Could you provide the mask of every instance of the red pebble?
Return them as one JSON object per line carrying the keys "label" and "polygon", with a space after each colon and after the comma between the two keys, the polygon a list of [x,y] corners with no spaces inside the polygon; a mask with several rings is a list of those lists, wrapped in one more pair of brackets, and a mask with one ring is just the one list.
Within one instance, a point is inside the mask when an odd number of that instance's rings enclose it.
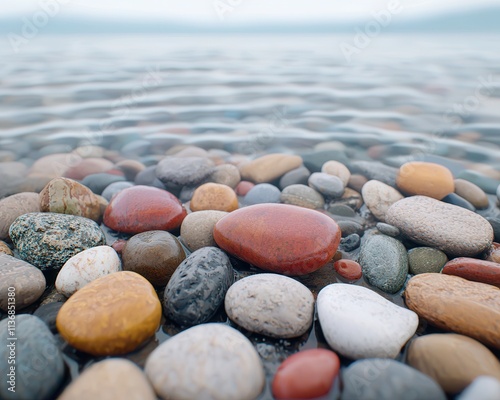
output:
{"label": "red pebble", "polygon": [[247,181],[240,181],[237,186],[236,185],[235,191],[238,196],[245,196],[255,185],[254,183]]}
{"label": "red pebble", "polygon": [[348,280],[357,280],[361,278],[362,274],[362,270],[360,265],[356,262],[351,260],[342,259],[334,262],[334,268],[339,275]]}
{"label": "red pebble", "polygon": [[327,395],[330,391],[335,379],[339,373],[340,365],[339,357],[332,351],[325,349],[312,349],[296,353],[289,357],[281,364],[276,373],[272,385],[272,391],[275,398],[279,400],[284,399],[312,399]]}
{"label": "red pebble", "polygon": [[453,275],[461,277],[468,280],[494,285],[500,287],[500,264],[494,262],[464,257],[456,258],[445,264],[442,271],[443,274]]}
{"label": "red pebble", "polygon": [[127,242],[127,240],[122,239],[118,239],[113,243],[111,247],[120,255],[121,255],[125,246]]}

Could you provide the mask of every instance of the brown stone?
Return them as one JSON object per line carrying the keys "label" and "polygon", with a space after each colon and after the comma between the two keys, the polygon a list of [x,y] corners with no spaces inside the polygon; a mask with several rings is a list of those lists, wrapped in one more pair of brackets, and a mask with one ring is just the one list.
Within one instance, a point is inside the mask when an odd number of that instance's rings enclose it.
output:
{"label": "brown stone", "polygon": [[488,198],[485,192],[479,187],[473,183],[463,179],[457,179],[454,181],[455,185],[455,193],[471,203],[475,207],[478,209],[483,209],[488,208],[489,204]]}
{"label": "brown stone", "polygon": [[397,175],[396,184],[401,191],[409,195],[421,195],[431,197],[440,200],[449,194],[454,192],[454,181],[453,176],[449,169],[438,164],[425,162],[408,162],[401,166]]}
{"label": "brown stone", "polygon": [[125,177],[128,181],[134,181],[137,174],[146,168],[145,165],[138,161],[134,160],[130,160],[126,159],[128,160],[123,160],[114,165],[124,173]]}
{"label": "brown stone", "polygon": [[213,237],[213,230],[216,223],[221,219],[228,214],[227,212],[211,210],[204,210],[191,213],[183,220],[180,230],[182,241],[192,252],[203,247],[213,246],[217,246]]}
{"label": "brown stone", "polygon": [[487,253],[486,260],[497,263],[500,263],[500,244],[498,243],[493,242],[491,247],[490,248]]}
{"label": "brown stone", "polygon": [[193,211],[210,210],[214,210],[230,212],[238,209],[238,201],[235,191],[230,187],[222,184],[212,183],[205,183],[197,188],[194,193],[190,203],[190,209]]}
{"label": "brown stone", "polygon": [[0,240],[9,239],[9,230],[10,226],[18,216],[28,213],[39,211],[39,196],[37,193],[23,192],[24,193],[19,193],[0,200]]}
{"label": "brown stone", "polygon": [[5,254],[10,256],[14,256],[13,255],[12,251],[5,242],[1,241],[0,242],[0,254]]}
{"label": "brown stone", "polygon": [[442,271],[443,274],[458,276],[471,281],[480,282],[500,287],[500,264],[494,262],[465,257],[459,257],[461,258],[456,258],[448,262],[444,267]]}
{"label": "brown stone", "polygon": [[240,167],[240,172],[242,180],[249,180],[256,183],[270,182],[278,178],[288,172],[302,165],[302,159],[300,156],[283,154],[279,154],[269,154],[258,158]]}
{"label": "brown stone", "polygon": [[364,185],[368,180],[365,176],[358,174],[352,174],[348,182],[348,187],[358,192],[361,192],[362,188]]}

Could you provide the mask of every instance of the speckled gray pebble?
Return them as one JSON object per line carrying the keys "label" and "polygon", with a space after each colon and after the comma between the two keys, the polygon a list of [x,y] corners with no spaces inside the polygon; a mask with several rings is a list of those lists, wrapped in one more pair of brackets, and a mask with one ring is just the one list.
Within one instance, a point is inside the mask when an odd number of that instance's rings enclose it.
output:
{"label": "speckled gray pebble", "polygon": [[234,281],[234,272],[228,257],[222,250],[214,247],[205,247],[194,252],[179,265],[167,285],[164,295],[163,305],[167,317],[183,326],[190,326],[206,322],[212,317],[223,302],[228,289]]}
{"label": "speckled gray pebble", "polygon": [[308,185],[326,197],[331,198],[338,198],[342,196],[344,192],[344,185],[342,181],[339,177],[325,173],[319,172],[315,172],[309,177],[308,181]]}
{"label": "speckled gray pebble", "polygon": [[429,247],[418,247],[410,250],[408,252],[409,269],[412,274],[431,273],[439,273],[444,266],[449,261],[445,253],[437,249]]}
{"label": "speckled gray pebble", "polygon": [[394,237],[398,237],[400,234],[400,232],[398,228],[392,225],[381,222],[380,222],[378,223],[377,223],[376,227],[379,231],[381,233],[388,236]]}
{"label": "speckled gray pebble", "polygon": [[275,186],[271,184],[267,183],[262,183],[256,185],[248,191],[243,200],[243,205],[251,205],[265,203],[279,203],[280,201],[281,191]]}
{"label": "speckled gray pebble", "polygon": [[72,215],[49,213],[30,213],[18,217],[10,227],[10,236],[19,253],[20,258],[43,270],[61,268],[69,258],[86,249],[107,244],[104,234],[96,223],[89,219]]}
{"label": "speckled gray pebble", "polygon": [[199,183],[209,176],[214,171],[214,163],[210,159],[202,157],[176,157],[170,156],[159,162],[156,168],[156,177],[166,184],[171,183],[180,186],[193,185]]}
{"label": "speckled gray pebble", "polygon": [[313,189],[308,186],[300,184],[287,186],[282,192],[281,195],[281,203],[295,205],[307,208],[316,209],[323,208],[324,204],[324,198],[320,193]]}
{"label": "speckled gray pebble", "polygon": [[304,185],[308,183],[308,179],[311,174],[309,170],[306,167],[302,166],[288,172],[282,176],[279,183],[279,188],[283,189],[288,186],[296,184],[304,184]]}

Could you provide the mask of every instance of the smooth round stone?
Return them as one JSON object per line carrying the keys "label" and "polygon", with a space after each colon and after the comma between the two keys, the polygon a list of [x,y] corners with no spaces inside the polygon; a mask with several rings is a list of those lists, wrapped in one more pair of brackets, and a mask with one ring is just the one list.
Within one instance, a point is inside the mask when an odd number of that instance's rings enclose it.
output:
{"label": "smooth round stone", "polygon": [[[43,321],[32,315],[22,314],[15,317],[15,334],[16,342],[11,339],[8,328],[13,326],[11,319],[7,318],[0,322],[0,338],[2,345],[0,349],[0,369],[3,375],[0,381],[0,393],[2,393],[2,399],[34,399],[47,400],[52,399],[63,382],[65,373],[65,364],[60,350],[54,337]],[[9,391],[11,378],[7,375],[12,371],[11,367],[15,367],[14,373],[15,393]],[[8,362],[15,358],[15,364]],[[13,343],[15,346],[7,346]],[[10,352],[14,350],[14,355]]]}
{"label": "smooth round stone", "polygon": [[447,204],[425,196],[414,196],[399,201],[389,208],[387,215],[386,222],[399,228],[402,233],[415,242],[426,246],[438,248],[451,256],[473,256],[486,250],[491,246],[493,239],[493,229],[488,221],[479,215],[459,207]]}
{"label": "smooth round stone", "polygon": [[113,198],[106,209],[104,216],[104,224],[114,230],[120,232],[134,234],[154,230],[172,230],[178,228],[187,214],[185,209],[176,197],[167,191],[152,187],[139,185],[121,191]]}
{"label": "smooth round stone", "polygon": [[312,188],[305,185],[297,184],[288,186],[282,191],[281,196],[281,202],[285,204],[289,204],[312,209],[319,209],[323,208],[324,204],[324,199],[322,195],[318,192]]}
{"label": "smooth round stone", "polygon": [[99,158],[84,158],[77,164],[69,168],[63,175],[67,178],[77,180],[83,180],[87,176],[93,174],[103,173],[107,171],[112,169],[115,165],[110,161],[105,159]]}
{"label": "smooth round stone", "polygon": [[85,369],[82,374],[67,387],[57,400],[87,400],[91,399],[108,400],[122,399],[133,400],[156,400],[157,398],[151,385],[144,374],[139,367],[127,359],[113,358],[98,362]]}
{"label": "smooth round stone", "polygon": [[364,185],[368,180],[365,176],[358,174],[352,174],[347,184],[349,188],[351,188],[357,192],[361,192]]}
{"label": "smooth round stone", "polygon": [[214,247],[205,247],[194,252],[181,263],[168,283],[164,295],[164,307],[166,316],[184,327],[206,322],[213,316],[222,304],[227,291],[234,280],[234,271],[227,255],[219,249]]}
{"label": "smooth round stone", "polygon": [[37,308],[33,314],[35,316],[41,319],[45,323],[52,333],[57,334],[56,321],[57,315],[60,309],[64,303],[58,301],[50,303],[44,304]]}
{"label": "smooth round stone", "polygon": [[344,238],[346,238],[356,233],[359,237],[360,236],[364,234],[364,229],[362,225],[354,220],[350,220],[346,219],[347,220],[340,220],[338,221],[338,225],[341,230],[343,239]]}
{"label": "smooth round stone", "polygon": [[389,224],[383,223],[384,222],[380,222],[376,224],[376,227],[381,234],[396,238],[396,237],[400,236],[400,232],[399,229]]}
{"label": "smooth round stone", "polygon": [[235,166],[231,164],[222,164],[216,166],[213,171],[208,177],[209,181],[214,183],[221,184],[231,187],[233,190],[237,186],[241,179],[239,169]]}
{"label": "smooth round stone", "polygon": [[214,163],[210,159],[203,157],[181,157],[169,156],[159,162],[156,168],[156,177],[166,184],[172,184],[180,186],[191,186],[199,183],[209,176],[214,171]]}
{"label": "smooth round stone", "polygon": [[162,189],[166,189],[166,187],[156,176],[156,165],[155,165],[144,168],[145,169],[137,174],[133,182],[137,185],[153,186]]}
{"label": "smooth round stone", "polygon": [[321,169],[321,172],[334,176],[337,176],[343,182],[343,187],[346,187],[349,181],[351,174],[348,168],[343,164],[337,161],[331,160],[333,161],[328,161],[324,163]]}
{"label": "smooth round stone", "polygon": [[9,308],[9,293],[15,294],[15,309],[20,310],[32,304],[40,298],[45,290],[46,286],[46,279],[42,272],[37,268],[28,263],[5,254],[0,254],[0,309],[7,312]]}
{"label": "smooth round stone", "polygon": [[56,322],[58,330],[63,338],[72,346],[78,350],[97,356],[125,354],[134,350],[147,339],[154,335],[160,323],[161,315],[161,305],[152,285],[144,278],[138,274],[128,271],[121,271],[100,278],[90,283],[71,296],[61,309]]}
{"label": "smooth round stone", "polygon": [[91,219],[95,221],[99,220],[101,216],[101,208],[98,199],[90,189],[83,185],[71,179],[65,178],[55,178],[49,182],[41,192],[39,196],[40,206],[40,211],[73,215],[79,216]]}
{"label": "smooth round stone", "polygon": [[363,274],[367,281],[372,285],[387,293],[396,293],[404,286],[408,272],[408,262],[407,251],[401,242],[391,237],[383,235],[374,235],[367,240],[362,247],[359,258],[359,262],[362,268]]}
{"label": "smooth round stone", "polygon": [[471,211],[475,211],[476,210],[474,206],[469,202],[455,193],[450,193],[442,199],[443,202],[454,205],[458,206]]}
{"label": "smooth round stone", "polygon": [[475,208],[480,209],[484,209],[489,207],[489,201],[487,196],[483,190],[479,187],[473,183],[463,179],[455,179],[454,183],[455,185],[455,193],[463,198],[472,204]]}
{"label": "smooth round stone", "polygon": [[202,211],[199,211],[188,214],[183,221],[180,229],[180,233],[183,243],[187,246],[189,250],[194,251],[204,247],[212,246],[216,246],[216,243],[213,237],[213,230],[217,222],[228,214],[228,212],[212,210],[206,210]]}
{"label": "smooth round stone", "polygon": [[228,186],[222,184],[212,183],[205,183],[197,188],[194,192],[190,204],[190,208],[192,211],[215,210],[229,212],[238,209],[238,201],[235,191]]}
{"label": "smooth round stone", "polygon": [[258,397],[264,387],[265,377],[260,357],[250,341],[238,331],[223,324],[203,324],[184,331],[167,340],[151,353],[146,362],[145,372],[160,399],[179,400],[189,399],[240,400],[252,400]]}
{"label": "smooth round stone", "polygon": [[314,399],[325,396],[329,393],[340,368],[340,361],[337,355],[330,350],[317,348],[301,351],[290,356],[280,365],[274,377],[272,384],[272,390],[273,396],[277,399]]}
{"label": "smooth round stone", "polygon": [[417,247],[408,251],[408,258],[410,273],[415,275],[425,273],[439,273],[448,261],[448,259],[445,253],[437,249],[430,247]]}
{"label": "smooth round stone", "polygon": [[0,254],[5,254],[11,256],[13,256],[14,255],[12,251],[5,242],[1,241],[0,242]]}
{"label": "smooth round stone", "polygon": [[328,212],[334,215],[341,216],[349,218],[355,218],[356,214],[354,210],[350,207],[346,205],[342,204],[331,203],[333,204],[328,207]]}
{"label": "smooth round stone", "polygon": [[475,400],[479,399],[484,400],[498,400],[500,397],[500,380],[493,377],[484,375],[476,378],[455,400]]}
{"label": "smooth round stone", "polygon": [[499,181],[484,175],[476,171],[470,170],[465,170],[458,174],[457,178],[466,180],[476,185],[480,188],[487,193],[491,194],[495,194],[497,190],[499,185]]}
{"label": "smooth round stone", "polygon": [[271,184],[267,183],[262,183],[256,185],[250,189],[246,195],[243,200],[244,205],[252,205],[266,203],[279,203],[281,196],[281,191],[275,186]]}
{"label": "smooth round stone", "polygon": [[431,334],[418,337],[410,344],[407,355],[408,364],[434,379],[448,394],[455,394],[463,390],[474,381],[477,377],[485,375],[500,379],[500,363],[490,350],[477,341],[469,337],[455,334]]}
{"label": "smooth round stone", "polygon": [[359,286],[336,283],[327,286],[320,291],[317,300],[318,315],[322,330],[328,343],[332,349],[349,358],[356,359],[377,357],[384,358],[394,358],[399,354],[402,347],[414,334],[418,326],[418,316],[414,312],[398,306],[369,289]]}
{"label": "smooth round stone", "polygon": [[382,162],[362,161],[357,161],[350,163],[350,172],[356,174],[360,174],[364,176],[370,180],[375,180],[380,181],[392,187],[396,187],[396,178],[399,172],[399,169],[380,163]]}
{"label": "smooth round stone", "polygon": [[30,169],[30,175],[34,175],[41,174],[48,177],[53,178],[64,176],[64,175],[68,169],[80,163],[82,159],[78,154],[72,153],[73,154],[67,153],[61,153],[57,154],[53,154],[42,157],[37,160],[33,164]]}
{"label": "smooth round stone", "polygon": [[112,183],[103,190],[102,195],[108,202],[111,201],[112,197],[123,190],[134,186],[135,185],[131,182],[125,181],[119,181],[121,182],[116,182]]}
{"label": "smooth round stone", "polygon": [[352,260],[341,259],[334,263],[334,268],[336,272],[344,278],[348,280],[353,281],[360,279],[362,275],[362,270],[360,265],[356,262]]}
{"label": "smooth round stone", "polygon": [[235,191],[238,196],[246,196],[246,195],[255,185],[254,183],[247,181],[242,181],[236,186]]}
{"label": "smooth round stone", "polygon": [[360,246],[361,240],[360,236],[358,234],[354,233],[342,238],[340,242],[340,247],[341,245],[342,249],[348,252],[352,251],[356,249]]}
{"label": "smooth round stone", "polygon": [[493,230],[494,234],[494,238],[496,242],[499,242],[500,240],[500,218],[498,217],[486,217],[486,219],[490,224]]}
{"label": "smooth round stone", "polygon": [[410,398],[419,399],[446,400],[446,395],[437,383],[429,377],[415,369],[394,360],[388,359],[368,359],[357,361],[350,365],[343,374],[343,380],[344,388],[341,396],[341,400],[389,400]]}
{"label": "smooth round stone", "polygon": [[127,271],[131,271],[139,274],[145,278],[153,285],[159,287],[165,287],[174,272],[186,257],[186,255],[180,243],[176,237],[169,233],[164,231],[148,231],[132,236],[126,243],[122,252],[123,269]]}
{"label": "smooth round stone", "polygon": [[[500,244],[494,242],[491,247],[487,252],[487,255],[486,260],[489,261],[496,263],[500,263]],[[1,248],[0,251],[1,253]]]}
{"label": "smooth round stone", "polygon": [[423,319],[443,330],[452,331],[469,336],[495,348],[500,348],[500,289],[486,284],[468,281],[459,277],[442,274],[419,274],[409,280],[404,293],[407,307],[414,311]]}
{"label": "smooth round stone", "polygon": [[315,172],[320,172],[323,165],[327,162],[332,160],[336,160],[343,163],[344,165],[348,165],[349,161],[344,150],[328,150],[324,149],[322,150],[318,150],[308,151],[301,154],[304,164],[310,171]]}
{"label": "smooth round stone", "polygon": [[344,193],[344,188],[345,186],[343,182],[339,177],[332,175],[326,173],[316,172],[309,177],[308,182],[309,186],[314,189],[318,192],[327,197],[332,198],[340,198]]}
{"label": "smooth round stone", "polygon": [[4,240],[9,239],[9,229],[11,225],[19,216],[27,213],[38,212],[40,211],[39,200],[39,195],[36,193],[22,192],[24,193],[18,193],[0,200],[0,240]]}
{"label": "smooth round stone", "polygon": [[77,216],[52,213],[29,213],[18,217],[10,227],[10,236],[19,254],[20,258],[43,270],[54,269],[59,269],[73,256],[86,249],[106,244],[106,240],[104,234],[96,223],[89,219]]}
{"label": "smooth round stone", "polygon": [[442,271],[443,274],[458,276],[471,281],[480,282],[500,287],[500,264],[494,262],[464,257],[456,258],[446,263]]}
{"label": "smooth round stone", "polygon": [[291,338],[298,337],[306,333],[312,324],[314,309],[314,299],[312,293],[306,286],[291,278],[275,274],[257,274],[239,280],[230,287],[225,297],[225,309],[229,318],[237,324],[251,332],[277,338]]}
{"label": "smooth round stone", "polygon": [[73,152],[83,158],[103,158],[106,152],[106,149],[100,146],[87,145],[83,145],[74,149]]}
{"label": "smooth round stone", "polygon": [[82,184],[86,186],[95,194],[101,195],[105,188],[114,182],[118,182],[125,181],[125,177],[108,173],[98,173],[96,174],[87,175],[81,182]]}
{"label": "smooth round stone", "polygon": [[421,195],[431,197],[440,200],[449,194],[454,192],[454,179],[450,170],[442,165],[426,162],[419,162],[415,161],[406,163],[400,167],[396,182],[399,189],[403,192],[410,195]]}
{"label": "smooth round stone", "polygon": [[69,297],[89,283],[101,277],[121,270],[121,262],[115,250],[108,246],[98,246],[83,251],[70,258],[63,266],[58,274],[55,282],[55,286],[58,292]]}
{"label": "smooth round stone", "polygon": [[124,173],[125,177],[128,181],[134,181],[136,175],[145,169],[145,165],[138,161],[134,160],[126,159],[128,160],[123,160],[116,163],[115,167],[122,171]]}
{"label": "smooth round stone", "polygon": [[255,266],[268,271],[282,273],[286,275],[301,275],[310,273],[319,269],[332,259],[339,245],[341,233],[339,227],[332,219],[320,213],[315,211],[289,205],[277,204],[264,204],[246,207],[233,212],[216,223],[214,230],[214,238],[219,247],[231,254]]}
{"label": "smooth round stone", "polygon": [[385,222],[388,209],[395,203],[403,198],[403,196],[399,191],[388,185],[379,181],[371,180],[364,184],[362,191],[362,196],[366,205],[372,214],[380,221]]}
{"label": "smooth round stone", "polygon": [[288,172],[282,176],[279,182],[279,186],[282,191],[285,187],[296,184],[302,184],[307,185],[309,177],[311,173],[305,166],[301,166]]}
{"label": "smooth round stone", "polygon": [[240,167],[240,172],[242,179],[251,181],[255,183],[261,183],[270,182],[282,176],[288,172],[301,166],[302,164],[302,159],[300,156],[275,153],[277,154],[271,154],[265,155],[247,163]]}

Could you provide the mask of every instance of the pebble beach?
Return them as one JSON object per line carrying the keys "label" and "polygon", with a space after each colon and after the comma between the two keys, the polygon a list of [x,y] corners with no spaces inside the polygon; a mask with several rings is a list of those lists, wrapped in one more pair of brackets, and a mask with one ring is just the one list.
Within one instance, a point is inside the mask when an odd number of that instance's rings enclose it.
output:
{"label": "pebble beach", "polygon": [[162,44],[159,38],[130,40],[127,50],[110,38],[97,42],[79,37],[61,39],[57,46],[41,38],[29,53],[20,53],[0,74],[0,398],[51,400],[123,399],[318,400],[423,399],[500,400],[500,82],[499,55],[487,50],[492,41],[456,43],[447,37],[414,39],[426,51],[414,52],[395,38],[381,38],[352,65],[331,49],[331,38],[232,38],[201,45],[193,37]]}

